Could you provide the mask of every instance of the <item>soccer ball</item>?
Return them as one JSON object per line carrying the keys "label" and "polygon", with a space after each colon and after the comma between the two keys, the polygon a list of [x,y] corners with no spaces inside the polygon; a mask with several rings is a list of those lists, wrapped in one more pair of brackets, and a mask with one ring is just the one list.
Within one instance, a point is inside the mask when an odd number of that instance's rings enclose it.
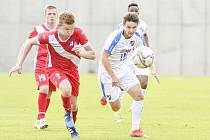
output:
{"label": "soccer ball", "polygon": [[135,65],[140,68],[145,68],[149,67],[153,64],[154,58],[154,53],[152,49],[146,46],[140,46],[138,47],[134,50],[132,55],[132,59]]}

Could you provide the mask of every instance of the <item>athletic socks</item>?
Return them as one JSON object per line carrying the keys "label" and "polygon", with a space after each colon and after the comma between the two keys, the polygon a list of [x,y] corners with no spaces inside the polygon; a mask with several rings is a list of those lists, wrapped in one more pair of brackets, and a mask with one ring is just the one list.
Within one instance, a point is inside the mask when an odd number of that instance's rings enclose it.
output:
{"label": "athletic socks", "polygon": [[70,100],[70,96],[63,96],[61,95],[62,100],[63,104],[63,106],[66,112],[71,112],[71,105]]}
{"label": "athletic socks", "polygon": [[142,108],[143,108],[144,100],[140,101],[133,101],[132,108],[131,106],[132,118],[132,130],[138,130],[139,128],[141,116]]}
{"label": "athletic socks", "polygon": [[50,98],[46,98],[46,105],[45,112],[47,112],[50,102]]}
{"label": "athletic socks", "polygon": [[39,111],[37,119],[39,120],[43,118],[45,118],[45,113],[46,105],[47,99],[46,101],[47,94],[42,92],[39,93],[38,102],[38,107]]}
{"label": "athletic socks", "polygon": [[78,110],[74,112],[72,112],[74,123],[76,123],[77,118],[77,114]]}

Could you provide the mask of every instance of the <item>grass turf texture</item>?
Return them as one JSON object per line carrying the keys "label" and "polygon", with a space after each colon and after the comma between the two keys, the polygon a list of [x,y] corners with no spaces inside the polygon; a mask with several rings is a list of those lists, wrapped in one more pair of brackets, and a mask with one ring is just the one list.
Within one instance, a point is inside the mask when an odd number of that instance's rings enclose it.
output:
{"label": "grass turf texture", "polygon": [[[148,91],[145,100],[145,105],[143,111],[143,116],[141,120],[141,127],[149,137],[148,140],[210,140],[210,134],[210,77],[188,77],[160,76],[161,84],[157,85],[152,77],[150,77]],[[38,130],[33,128],[37,113],[37,92],[33,74],[13,75],[10,79],[7,74],[0,74],[1,91],[0,92],[0,139],[3,140],[59,140],[66,140],[71,139],[69,134],[65,127],[63,117],[64,113],[60,97],[60,92],[59,90],[52,95],[51,103],[46,116],[49,126],[46,130]],[[80,93],[78,102],[79,106],[78,120],[76,126],[81,136],[80,140],[122,140],[135,139],[128,136],[131,126],[131,113],[129,112],[129,108],[132,102],[130,97],[126,94],[124,95],[121,113],[123,120],[120,124],[115,122],[113,113],[108,106],[101,106],[99,101],[102,95],[100,87],[99,87],[96,75],[81,75],[81,82]]]}

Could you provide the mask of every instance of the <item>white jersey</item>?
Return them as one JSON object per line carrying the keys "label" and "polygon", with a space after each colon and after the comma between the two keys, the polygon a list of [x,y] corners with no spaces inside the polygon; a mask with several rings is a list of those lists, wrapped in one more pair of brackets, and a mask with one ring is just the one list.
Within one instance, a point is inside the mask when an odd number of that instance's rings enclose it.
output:
{"label": "white jersey", "polygon": [[[128,67],[127,66],[126,61],[131,55],[135,47],[140,46],[144,43],[143,42],[142,38],[139,34],[138,32],[135,32],[133,36],[131,38],[127,39],[125,39],[125,38],[122,33],[123,33],[123,28],[122,28],[112,32],[108,37],[105,43],[102,53],[105,51],[110,54],[109,58],[108,58],[112,69],[115,73],[118,78],[122,77],[127,71]],[[107,73],[100,59],[98,74],[107,74]]]}
{"label": "white jersey", "polygon": [[[149,69],[147,68],[138,68],[132,64],[132,59],[133,58],[129,57],[126,62],[128,67],[137,75],[149,75]],[[137,31],[136,32],[141,36],[142,40],[144,40],[144,34],[147,34],[147,26],[146,22],[140,19],[140,23],[137,28]],[[116,28],[116,29],[121,30],[123,27],[123,23],[120,23]],[[144,47],[146,44],[143,42]]]}

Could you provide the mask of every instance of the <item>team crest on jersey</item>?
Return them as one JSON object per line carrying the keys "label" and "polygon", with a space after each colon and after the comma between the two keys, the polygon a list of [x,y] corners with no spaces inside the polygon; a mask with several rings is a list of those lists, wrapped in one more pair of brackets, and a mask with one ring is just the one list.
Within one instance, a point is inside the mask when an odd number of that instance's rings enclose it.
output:
{"label": "team crest on jersey", "polygon": [[130,41],[131,46],[134,46],[135,41]]}
{"label": "team crest on jersey", "polygon": [[74,46],[74,42],[72,41],[71,40],[69,45],[71,46]]}

